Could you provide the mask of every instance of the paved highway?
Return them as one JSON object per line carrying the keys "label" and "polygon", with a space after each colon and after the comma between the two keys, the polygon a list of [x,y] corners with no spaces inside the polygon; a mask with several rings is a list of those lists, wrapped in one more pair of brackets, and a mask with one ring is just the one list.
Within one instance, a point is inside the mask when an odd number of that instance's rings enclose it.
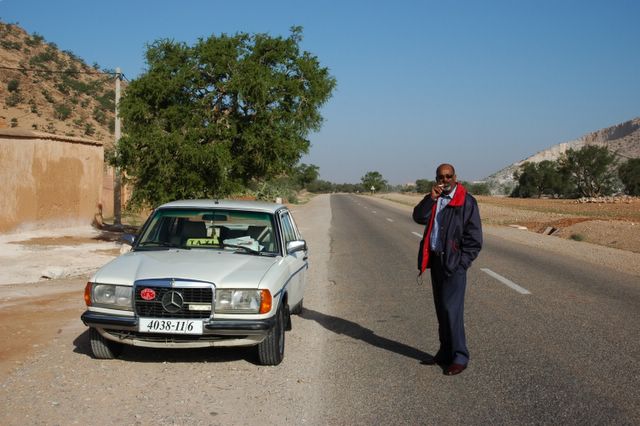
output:
{"label": "paved highway", "polygon": [[389,424],[511,424],[515,423],[636,424],[640,422],[640,342],[637,325],[640,321],[640,292],[636,278],[591,264],[581,263],[493,237],[485,233],[485,247],[469,272],[465,316],[467,335],[471,358],[469,368],[459,376],[444,376],[440,367],[420,365],[420,359],[437,351],[437,325],[427,276],[421,286],[416,283],[416,254],[423,227],[414,223],[407,211],[363,197],[334,194],[331,198],[330,258],[327,274],[331,287],[326,310],[315,309],[311,303],[302,318],[316,322],[334,334],[322,363],[323,372],[331,378],[325,390],[324,410],[330,423]]}

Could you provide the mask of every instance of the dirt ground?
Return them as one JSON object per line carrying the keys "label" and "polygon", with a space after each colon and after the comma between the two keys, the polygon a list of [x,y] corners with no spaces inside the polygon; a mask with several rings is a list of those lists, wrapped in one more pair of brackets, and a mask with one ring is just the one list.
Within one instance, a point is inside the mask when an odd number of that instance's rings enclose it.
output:
{"label": "dirt ground", "polygon": [[[574,200],[540,199],[525,199],[501,197],[477,196],[483,224],[523,227],[532,232],[549,234],[557,237],[579,241],[640,253],[640,198],[630,198],[626,202],[594,203],[579,203]],[[423,196],[417,195],[397,194],[381,194],[377,196],[414,207]]]}

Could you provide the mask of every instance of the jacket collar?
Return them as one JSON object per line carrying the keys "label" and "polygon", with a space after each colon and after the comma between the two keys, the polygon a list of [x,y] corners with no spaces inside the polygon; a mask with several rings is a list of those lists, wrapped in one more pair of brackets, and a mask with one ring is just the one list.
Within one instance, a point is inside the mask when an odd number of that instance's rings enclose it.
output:
{"label": "jacket collar", "polygon": [[461,183],[457,183],[457,187],[456,187],[454,196],[450,203],[449,202],[448,206],[457,207],[462,206],[464,203],[465,198],[467,193],[466,189]]}

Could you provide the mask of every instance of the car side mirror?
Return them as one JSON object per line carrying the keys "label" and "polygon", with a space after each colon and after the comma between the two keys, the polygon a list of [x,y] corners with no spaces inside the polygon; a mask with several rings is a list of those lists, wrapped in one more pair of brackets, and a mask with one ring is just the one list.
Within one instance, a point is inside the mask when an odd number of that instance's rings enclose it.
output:
{"label": "car side mirror", "polygon": [[136,238],[136,236],[132,234],[123,234],[120,239],[120,241],[128,245],[133,246],[135,242]]}
{"label": "car side mirror", "polygon": [[299,251],[306,251],[307,249],[306,241],[304,240],[294,240],[296,241],[292,241],[288,242],[286,248],[287,248],[287,252],[288,254],[292,254]]}

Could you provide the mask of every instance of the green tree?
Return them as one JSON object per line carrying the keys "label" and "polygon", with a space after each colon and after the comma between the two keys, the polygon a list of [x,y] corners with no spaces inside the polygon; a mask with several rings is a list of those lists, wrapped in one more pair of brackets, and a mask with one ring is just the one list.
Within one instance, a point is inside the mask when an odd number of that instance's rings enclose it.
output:
{"label": "green tree", "polygon": [[308,191],[315,193],[328,193],[334,191],[334,184],[330,182],[322,180],[315,180],[307,186]]}
{"label": "green tree", "polygon": [[592,145],[588,145],[578,150],[569,149],[558,160],[559,166],[559,170],[574,191],[578,197],[593,197],[609,195],[614,191],[616,174],[611,171],[616,164],[616,156],[605,147]]}
{"label": "green tree", "polygon": [[640,158],[634,158],[628,160],[619,167],[618,171],[618,175],[624,186],[626,194],[636,196],[640,195]]}
{"label": "green tree", "polygon": [[433,181],[426,179],[419,179],[415,181],[416,185],[416,192],[418,193],[425,194],[431,192],[432,186],[434,185],[434,181]]}
{"label": "green tree", "polygon": [[387,185],[387,181],[383,177],[378,171],[369,171],[360,179],[365,190],[366,191],[378,192],[385,189]]}
{"label": "green tree", "polygon": [[558,164],[553,161],[546,160],[539,162],[525,162],[514,174],[514,178],[519,182],[512,193],[513,196],[525,198],[534,197],[540,198],[543,195],[554,195],[563,192],[563,181],[562,176],[558,170]]}
{"label": "green tree", "polygon": [[462,181],[462,183],[469,192],[470,193],[474,195],[490,195],[490,190],[488,184],[487,184],[483,182],[474,183],[470,182]]}
{"label": "green tree", "polygon": [[132,204],[137,205],[154,205],[177,198],[226,196],[245,187],[252,181],[267,181],[272,177],[290,173],[310,144],[307,138],[310,132],[319,130],[322,123],[320,108],[330,97],[337,82],[312,54],[301,50],[302,28],[292,27],[290,37],[272,37],[268,35],[239,33],[233,36],[221,35],[198,40],[193,46],[168,40],[158,40],[149,46],[146,55],[148,71],[129,85],[121,103],[125,135],[120,141],[116,155],[112,155],[112,164],[120,166],[133,183]]}
{"label": "green tree", "polygon": [[319,167],[312,164],[308,165],[302,162],[300,165],[296,167],[294,172],[295,178],[297,182],[301,188],[305,188],[312,182],[318,179],[319,175]]}

